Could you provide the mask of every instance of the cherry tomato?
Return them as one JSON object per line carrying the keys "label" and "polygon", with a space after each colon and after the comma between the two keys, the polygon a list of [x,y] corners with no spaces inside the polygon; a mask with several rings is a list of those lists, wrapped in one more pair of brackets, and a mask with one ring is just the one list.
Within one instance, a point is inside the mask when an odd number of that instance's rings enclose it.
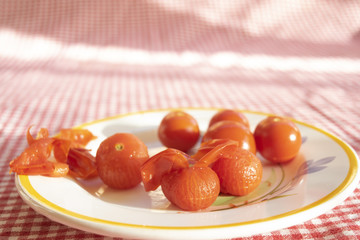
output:
{"label": "cherry tomato", "polygon": [[161,181],[162,190],[167,199],[172,203],[184,210],[193,211],[204,209],[212,205],[218,196],[220,192],[220,186],[219,179],[216,174],[211,168],[207,167],[198,167],[194,166],[192,167],[184,168],[176,170],[164,175]]}
{"label": "cherry tomato", "polygon": [[198,124],[196,120],[189,114],[182,111],[174,111],[167,114],[162,120],[158,129],[158,136],[163,145],[169,148],[174,148],[186,152],[190,149],[195,145],[199,138],[200,133]]}
{"label": "cherry tomato", "polygon": [[160,185],[165,196],[170,202],[184,210],[188,210],[195,211],[209,207],[216,199],[220,191],[219,179],[214,171],[204,164],[195,164],[194,166],[190,166],[191,157],[182,151],[175,149],[166,149],[150,158],[142,165],[141,170],[144,186],[146,191],[151,191],[156,189]]}
{"label": "cherry tomato", "polygon": [[260,122],[256,127],[254,132],[254,136],[256,143],[257,148],[261,155],[266,159],[273,162],[280,163],[289,161],[295,157],[298,153],[302,143],[301,135],[300,131],[294,122],[287,118],[276,116],[270,116]]}
{"label": "cherry tomato", "polygon": [[122,189],[126,189],[134,187],[141,182],[140,166],[149,158],[148,154],[148,150],[145,144],[138,138],[134,135],[129,133],[118,133],[109,137],[102,142],[99,147],[96,154],[96,163],[98,174],[104,183],[113,188]]}
{"label": "cherry tomato", "polygon": [[221,121],[212,125],[206,132],[203,137],[202,142],[206,142],[215,139],[227,139],[231,140],[238,141],[241,148],[248,150],[255,154],[256,152],[256,147],[254,138],[249,128],[243,124],[238,122],[230,121]]}
{"label": "cherry tomato", "polygon": [[228,109],[224,109],[215,114],[211,119],[209,123],[209,127],[218,122],[226,120],[239,122],[244,124],[245,126],[250,127],[249,122],[246,116],[241,112],[236,110]]}
{"label": "cherry tomato", "polygon": [[236,196],[242,196],[246,195],[250,193],[257,188],[261,181],[262,177],[262,170],[263,170],[261,162],[254,154],[247,150],[238,147],[234,150],[228,151],[222,153],[222,157],[217,160],[213,165],[212,168],[218,176],[220,181],[221,192],[223,193],[230,194]]}

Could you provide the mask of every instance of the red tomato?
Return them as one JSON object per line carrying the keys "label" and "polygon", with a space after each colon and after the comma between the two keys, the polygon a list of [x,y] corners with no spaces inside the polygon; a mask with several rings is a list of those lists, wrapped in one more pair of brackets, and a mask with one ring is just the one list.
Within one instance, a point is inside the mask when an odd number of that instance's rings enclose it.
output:
{"label": "red tomato", "polygon": [[104,183],[113,188],[122,189],[126,189],[134,187],[141,182],[140,166],[149,158],[146,145],[138,138],[134,135],[129,133],[117,133],[104,140],[100,145],[97,151],[96,158],[96,162],[98,174]]}
{"label": "red tomato", "polygon": [[260,122],[257,126],[254,132],[254,136],[256,143],[257,148],[261,155],[266,159],[270,161],[278,163],[285,162],[289,161],[295,157],[298,153],[302,143],[301,135],[300,131],[294,122],[287,118],[275,116],[270,116]]}
{"label": "red tomato", "polygon": [[225,109],[220,111],[213,116],[210,121],[209,126],[210,127],[214,124],[218,122],[226,120],[239,122],[242,123],[249,128],[250,127],[249,122],[246,116],[241,112],[236,110],[229,109]]}
{"label": "red tomato", "polygon": [[196,120],[189,114],[182,111],[175,111],[167,114],[162,120],[158,129],[158,136],[163,145],[169,148],[174,148],[186,152],[190,149],[195,145],[199,138],[200,133],[198,124]]}
{"label": "red tomato", "polygon": [[254,138],[251,132],[248,127],[244,126],[244,124],[238,122],[230,121],[220,121],[211,126],[206,132],[203,137],[202,142],[206,142],[215,139],[227,139],[231,140],[238,141],[241,148],[248,150],[255,154],[256,152],[256,147]]}

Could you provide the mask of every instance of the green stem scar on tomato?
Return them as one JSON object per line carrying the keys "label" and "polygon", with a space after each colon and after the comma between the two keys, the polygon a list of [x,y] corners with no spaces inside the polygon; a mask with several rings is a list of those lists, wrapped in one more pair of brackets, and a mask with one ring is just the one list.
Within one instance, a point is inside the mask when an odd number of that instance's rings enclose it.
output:
{"label": "green stem scar on tomato", "polygon": [[124,148],[124,144],[120,143],[116,143],[118,144],[115,144],[115,147],[116,151],[122,151]]}

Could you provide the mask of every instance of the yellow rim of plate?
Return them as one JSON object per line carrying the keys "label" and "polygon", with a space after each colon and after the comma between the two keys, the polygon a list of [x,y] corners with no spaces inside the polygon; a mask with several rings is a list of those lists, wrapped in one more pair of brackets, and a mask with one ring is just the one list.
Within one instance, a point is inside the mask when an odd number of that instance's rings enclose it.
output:
{"label": "yellow rim of plate", "polygon": [[[327,195],[319,200],[301,208],[270,217],[248,221],[228,224],[201,226],[185,226],[181,227],[173,226],[160,226],[142,225],[116,222],[87,216],[70,211],[55,204],[46,199],[37,192],[30,183],[28,176],[24,175],[19,175],[19,181],[22,188],[26,190],[28,195],[32,198],[58,212],[64,215],[69,216],[83,220],[88,221],[125,227],[154,229],[175,230],[208,229],[233,227],[258,223],[265,222],[282,218],[296,214],[308,210],[326,202],[338,195],[342,192],[354,181],[358,171],[358,160],[357,156],[350,146],[334,135],[326,131],[309,124],[293,119],[293,121],[301,125],[308,127],[324,134],[339,144],[346,153],[349,160],[349,170],[344,180],[337,188]],[[82,124],[73,128],[81,128],[102,122],[125,117],[132,115],[144,114],[152,112],[157,112],[177,110],[219,110],[222,108],[173,108],[169,109],[162,109],[142,111],[118,115]],[[245,110],[240,110],[245,113],[263,115],[273,115],[267,113]]]}

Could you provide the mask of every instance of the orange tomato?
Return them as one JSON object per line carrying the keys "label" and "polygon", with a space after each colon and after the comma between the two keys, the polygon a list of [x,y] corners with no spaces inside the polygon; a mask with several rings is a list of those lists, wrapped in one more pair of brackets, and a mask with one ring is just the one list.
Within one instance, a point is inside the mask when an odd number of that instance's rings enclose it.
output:
{"label": "orange tomato", "polygon": [[243,124],[249,128],[250,127],[249,122],[247,118],[241,111],[229,109],[223,109],[225,110],[221,110],[214,115],[211,119],[209,123],[209,127],[210,127],[214,124],[221,121],[227,120],[231,121],[235,121]]}
{"label": "orange tomato", "polygon": [[235,149],[227,149],[231,151],[222,152],[222,157],[215,161],[212,168],[215,172],[219,178],[220,184],[221,192],[224,193],[237,196],[243,196],[248,194],[254,190],[260,183],[262,178],[262,170],[263,170],[261,162],[254,154],[247,150],[238,147]]}
{"label": "orange tomato", "polygon": [[167,149],[160,152],[147,160],[141,168],[142,177],[144,185],[146,191],[151,191],[156,189],[160,184],[165,197],[173,204],[184,210],[188,210],[195,211],[209,207],[216,199],[220,190],[219,180],[215,172],[205,165],[198,165],[190,167],[189,161],[191,161],[191,157],[179,150],[173,149]]}
{"label": "orange tomato", "polygon": [[302,142],[301,135],[300,131],[294,122],[289,119],[284,117],[274,116],[270,116],[260,122],[256,127],[254,132],[254,136],[256,143],[257,148],[261,155],[266,159],[272,162],[280,163],[289,161],[295,157],[298,153],[300,149]]}
{"label": "orange tomato", "polygon": [[141,182],[140,166],[149,158],[148,154],[148,150],[145,144],[141,140],[131,133],[118,133],[109,137],[102,142],[99,147],[96,154],[96,163],[98,174],[104,183],[113,188],[122,189],[126,189],[134,187]]}
{"label": "orange tomato", "polygon": [[210,206],[216,199],[220,191],[219,179],[216,174],[211,168],[207,167],[198,167],[194,166],[192,167],[184,168],[176,170],[164,175],[161,181],[162,190],[167,199],[172,203],[184,210],[193,211],[204,209]]}
{"label": "orange tomato", "polygon": [[255,154],[256,152],[256,147],[254,138],[252,133],[248,127],[241,123],[232,121],[221,121],[212,125],[206,132],[203,137],[202,142],[206,142],[215,139],[226,139],[233,140],[239,142],[239,146],[244,149],[248,150]]}
{"label": "orange tomato", "polygon": [[164,145],[169,148],[174,148],[186,152],[194,146],[198,140],[200,135],[199,127],[197,122],[192,116],[185,112],[181,111],[174,111],[167,114],[162,120],[158,129],[158,135],[159,139],[162,143]]}

